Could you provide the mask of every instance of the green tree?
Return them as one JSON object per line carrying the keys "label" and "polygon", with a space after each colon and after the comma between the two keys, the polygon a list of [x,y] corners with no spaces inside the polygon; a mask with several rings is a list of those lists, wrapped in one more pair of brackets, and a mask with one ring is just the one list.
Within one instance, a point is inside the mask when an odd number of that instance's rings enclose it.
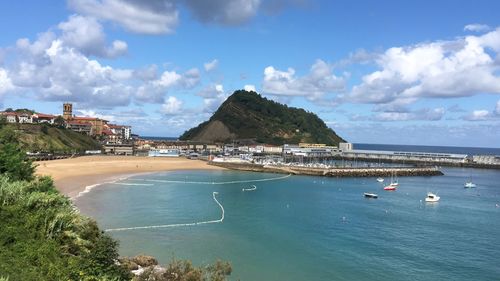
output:
{"label": "green tree", "polygon": [[14,181],[23,180],[32,180],[34,175],[35,167],[32,162],[21,148],[18,142],[15,132],[9,127],[4,126],[0,130],[0,173],[4,174]]}
{"label": "green tree", "polygon": [[65,121],[63,117],[59,115],[59,116],[56,117],[54,121],[54,125],[58,126],[59,127],[64,127],[65,123]]}

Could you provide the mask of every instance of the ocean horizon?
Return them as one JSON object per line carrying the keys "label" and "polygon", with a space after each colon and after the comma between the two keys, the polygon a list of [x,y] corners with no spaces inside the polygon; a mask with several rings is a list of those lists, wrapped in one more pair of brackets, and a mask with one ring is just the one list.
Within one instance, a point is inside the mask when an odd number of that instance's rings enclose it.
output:
{"label": "ocean horizon", "polygon": [[[500,175],[497,170],[460,168],[443,168],[445,176],[425,177],[403,177],[399,179],[400,186],[396,192],[382,191],[382,185],[373,178],[334,178],[303,176],[295,176],[233,171],[175,171],[135,176],[113,183],[98,186],[74,201],[81,212],[96,219],[101,227],[120,241],[120,255],[148,254],[157,257],[161,263],[167,263],[173,258],[190,260],[199,265],[211,263],[218,259],[230,261],[234,267],[230,280],[480,280],[492,280],[500,276],[500,268],[495,264],[500,252],[500,246],[495,239],[500,236],[500,190],[498,186]],[[424,203],[427,192],[434,192],[441,196],[440,203]],[[470,175],[478,186],[474,189],[465,189],[463,185]],[[362,196],[364,192],[378,193],[379,199],[367,199]]]}

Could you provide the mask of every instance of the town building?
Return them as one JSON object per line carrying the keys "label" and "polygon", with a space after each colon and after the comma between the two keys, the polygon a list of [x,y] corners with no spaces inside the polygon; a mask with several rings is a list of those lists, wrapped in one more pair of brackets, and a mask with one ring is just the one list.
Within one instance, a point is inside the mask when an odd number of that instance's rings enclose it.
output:
{"label": "town building", "polygon": [[70,103],[64,103],[63,106],[63,117],[66,122],[71,122],[72,124],[81,123],[87,123],[91,124],[92,128],[90,135],[93,136],[102,136],[105,129],[105,125],[109,122],[107,120],[99,119],[101,118],[91,117],[82,117],[74,116],[72,110],[72,104]]}
{"label": "town building", "polygon": [[2,112],[1,115],[5,117],[6,122],[11,123],[17,123],[17,114],[14,112]]}
{"label": "town building", "polygon": [[81,122],[70,120],[72,121],[66,121],[65,125],[67,129],[77,132],[85,134],[90,136],[93,135],[93,128],[91,123],[87,122]]}
{"label": "town building", "polygon": [[299,145],[289,144],[285,144],[283,147],[283,154],[285,155],[311,157],[328,157],[336,155],[339,153],[337,146],[328,146],[324,144],[318,144],[300,143]]}
{"label": "town building", "polygon": [[352,143],[348,143],[342,142],[340,143],[339,144],[339,150],[342,151],[349,151],[353,150],[353,145]]}
{"label": "town building", "polygon": [[33,115],[33,122],[36,123],[43,123],[54,124],[55,120],[57,117],[57,116],[49,114],[37,113],[34,114]]}

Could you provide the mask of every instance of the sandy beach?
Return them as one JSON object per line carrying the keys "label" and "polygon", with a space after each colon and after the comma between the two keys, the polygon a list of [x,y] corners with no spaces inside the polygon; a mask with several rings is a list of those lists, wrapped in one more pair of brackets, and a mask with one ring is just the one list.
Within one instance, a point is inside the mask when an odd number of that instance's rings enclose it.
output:
{"label": "sandy beach", "polygon": [[52,177],[58,190],[69,197],[74,198],[88,186],[120,178],[126,176],[137,174],[176,170],[219,170],[224,168],[209,165],[205,162],[200,160],[191,160],[183,158],[159,158],[147,157],[125,156],[86,156],[69,159],[37,162],[36,174],[41,175],[48,175]]}

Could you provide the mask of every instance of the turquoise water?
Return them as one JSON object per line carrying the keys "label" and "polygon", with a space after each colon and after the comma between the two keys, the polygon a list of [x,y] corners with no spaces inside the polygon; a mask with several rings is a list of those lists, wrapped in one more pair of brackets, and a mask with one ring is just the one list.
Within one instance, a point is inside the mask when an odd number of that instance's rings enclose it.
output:
{"label": "turquoise water", "polygon": [[[403,177],[399,179],[400,187],[396,192],[383,191],[380,184],[373,178],[331,178],[295,176],[273,181],[217,184],[230,181],[246,181],[278,177],[282,175],[228,171],[183,171],[137,176],[112,184],[103,185],[77,199],[76,203],[82,212],[95,218],[103,229],[199,222],[221,219],[221,209],[212,196],[212,192],[218,192],[216,199],[224,206],[225,214],[224,222],[200,225],[108,232],[121,241],[121,254],[130,256],[142,253],[156,256],[164,264],[173,257],[190,259],[197,264],[206,264],[218,259],[231,261],[234,270],[230,280],[254,280],[498,280],[500,273],[500,207],[500,171],[490,170],[443,168],[446,176],[434,177]],[[437,192],[441,199],[440,203],[430,204],[422,203],[427,191]],[[478,187],[474,189],[464,189],[463,184],[470,174]],[[365,199],[362,192],[374,192],[379,194],[379,199]],[[258,188],[254,191],[243,192],[241,188],[248,188],[253,184]]]}

